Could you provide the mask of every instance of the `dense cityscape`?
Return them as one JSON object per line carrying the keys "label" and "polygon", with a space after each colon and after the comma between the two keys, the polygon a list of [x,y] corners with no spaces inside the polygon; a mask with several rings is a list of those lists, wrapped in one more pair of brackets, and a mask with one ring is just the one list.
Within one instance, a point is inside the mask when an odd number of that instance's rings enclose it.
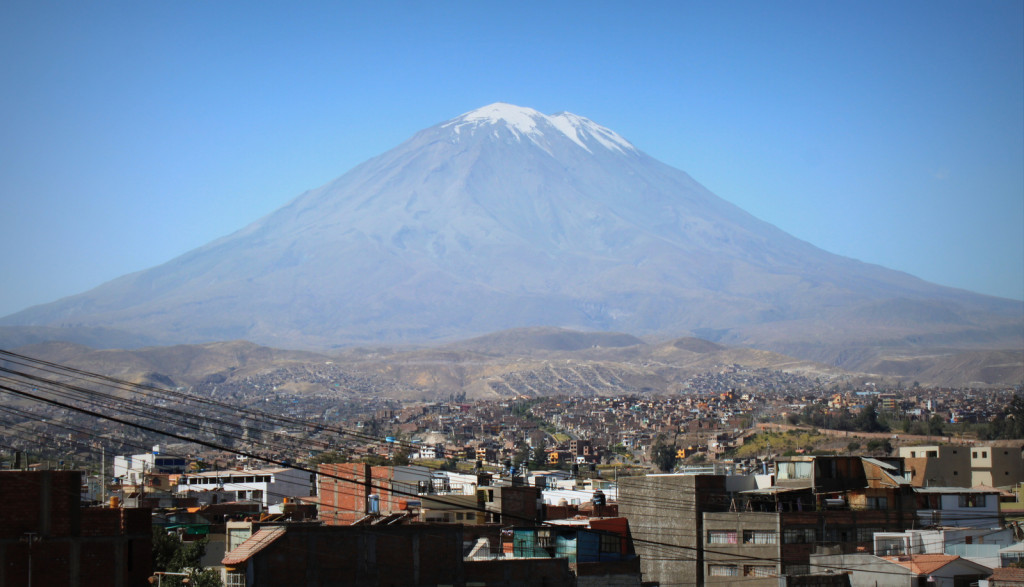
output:
{"label": "dense cityscape", "polygon": [[[481,402],[456,395],[440,401],[374,399],[350,390],[376,383],[327,365],[321,370],[283,369],[233,383],[214,377],[190,389],[166,389],[92,375],[8,353],[1,401],[5,504],[24,504],[4,514],[7,537],[40,556],[57,557],[54,564],[9,563],[4,575],[12,585],[34,573],[38,582],[92,584],[84,571],[87,564],[123,564],[115,584],[134,585],[154,576],[162,584],[242,585],[311,584],[536,584],[537,576],[557,585],[725,584],[741,576],[758,584],[833,585],[949,576],[949,585],[1010,573],[1022,551],[1018,486],[1024,481],[1024,396],[1019,388],[953,389],[812,379],[779,371],[728,365],[687,379],[674,394],[513,395]],[[103,515],[119,517],[99,551],[79,546],[78,563],[51,549],[101,531]],[[337,563],[317,553],[348,544],[375,555],[376,563]],[[24,507],[30,496],[58,495],[63,487],[67,500]],[[331,392],[294,392],[296,381],[314,382]],[[35,515],[40,506],[56,508],[42,519]],[[295,553],[296,543],[322,545]],[[60,527],[58,516],[80,521]],[[368,535],[381,542],[367,551]]]}

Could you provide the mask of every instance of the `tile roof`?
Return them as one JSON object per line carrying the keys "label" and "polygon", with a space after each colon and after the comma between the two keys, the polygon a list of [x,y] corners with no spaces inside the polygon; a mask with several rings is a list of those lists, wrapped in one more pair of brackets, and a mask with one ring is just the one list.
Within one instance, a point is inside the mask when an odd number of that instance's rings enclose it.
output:
{"label": "tile roof", "polygon": [[887,560],[905,567],[909,569],[914,573],[919,575],[926,574],[930,574],[961,557],[955,555],[935,554],[916,554],[914,555],[881,557]]}
{"label": "tile roof", "polygon": [[1024,582],[1024,568],[1005,567],[993,569],[992,574],[989,578],[989,580],[1005,581],[1010,582]]}
{"label": "tile roof", "polygon": [[284,534],[286,530],[285,526],[263,527],[262,528],[225,556],[222,561],[222,565],[238,565],[244,563],[254,555],[269,545]]}

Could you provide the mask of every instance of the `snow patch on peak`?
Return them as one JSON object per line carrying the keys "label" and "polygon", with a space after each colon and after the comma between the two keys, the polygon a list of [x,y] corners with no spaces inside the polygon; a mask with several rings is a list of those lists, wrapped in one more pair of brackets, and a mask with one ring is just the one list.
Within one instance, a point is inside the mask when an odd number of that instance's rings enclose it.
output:
{"label": "snow patch on peak", "polygon": [[498,102],[466,113],[441,126],[444,127],[453,126],[453,130],[458,134],[462,126],[468,125],[477,126],[487,124],[493,125],[504,122],[515,132],[526,135],[540,134],[537,126],[537,122],[547,117],[533,109]]}
{"label": "snow patch on peak", "polygon": [[636,148],[628,141],[613,131],[586,118],[567,112],[562,112],[548,117],[549,121],[568,137],[590,151],[582,142],[581,136],[587,136],[595,140],[609,150],[617,150],[621,152],[635,152]]}
{"label": "snow patch on peak", "polygon": [[583,117],[567,112],[547,116],[533,109],[499,102],[466,113],[441,125],[443,129],[450,127],[456,135],[460,134],[463,128],[470,130],[486,125],[504,124],[515,136],[517,140],[524,136],[543,148],[548,149],[541,141],[544,136],[542,125],[548,125],[587,151],[593,153],[586,142],[595,142],[610,150],[622,152],[636,152],[636,148],[618,134]]}

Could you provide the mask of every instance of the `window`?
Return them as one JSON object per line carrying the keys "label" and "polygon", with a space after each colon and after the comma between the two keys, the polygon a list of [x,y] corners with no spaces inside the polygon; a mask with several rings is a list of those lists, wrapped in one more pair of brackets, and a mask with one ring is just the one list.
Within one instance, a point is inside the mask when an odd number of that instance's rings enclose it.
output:
{"label": "window", "polygon": [[225,575],[226,582],[225,583],[225,587],[246,587],[245,572],[229,571]]}
{"label": "window", "polygon": [[745,565],[743,575],[747,577],[771,577],[776,576],[776,570],[774,566],[760,565]]}
{"label": "window", "polygon": [[843,528],[827,527],[824,532],[824,542],[836,542],[845,543],[853,541],[854,536],[855,534],[854,529],[848,528]]}
{"label": "window", "polygon": [[[938,451],[926,451],[926,457],[933,457],[937,458],[938,456]],[[954,453],[955,455],[955,450]]]}
{"label": "window", "polygon": [[816,531],[814,528],[789,528],[784,530],[783,539],[783,544],[802,544],[813,543],[817,540]]}
{"label": "window", "polygon": [[986,499],[986,494],[967,494],[959,496],[959,507],[966,508],[985,507]]}
{"label": "window", "polygon": [[621,541],[619,535],[609,534],[602,534],[600,540],[600,552],[609,553],[617,553],[621,551]]}
{"label": "window", "polygon": [[707,540],[707,544],[737,544],[737,531],[716,530],[708,531]]}
{"label": "window", "polygon": [[867,497],[866,502],[867,509],[878,510],[884,510],[888,509],[887,497]]}
{"label": "window", "polygon": [[981,456],[982,454],[982,458],[987,458],[987,451],[982,451]]}
{"label": "window", "polygon": [[708,564],[708,576],[739,576],[739,568],[735,565],[713,564]]}
{"label": "window", "polygon": [[977,451],[973,451],[972,456],[972,458],[978,458],[978,453]]}
{"label": "window", "polygon": [[537,546],[542,548],[549,547],[553,545],[551,530],[547,529],[541,529],[537,531]]}
{"label": "window", "polygon": [[777,464],[778,478],[780,480],[811,479],[813,467],[813,462],[782,462]]}
{"label": "window", "polygon": [[869,542],[873,541],[875,532],[881,532],[881,528],[865,527],[857,527],[856,532],[856,542]]}
{"label": "window", "polygon": [[745,530],[743,533],[743,544],[777,544],[777,535],[774,531],[764,530]]}
{"label": "window", "polygon": [[809,574],[809,565],[798,564],[785,565],[785,575],[804,575]]}

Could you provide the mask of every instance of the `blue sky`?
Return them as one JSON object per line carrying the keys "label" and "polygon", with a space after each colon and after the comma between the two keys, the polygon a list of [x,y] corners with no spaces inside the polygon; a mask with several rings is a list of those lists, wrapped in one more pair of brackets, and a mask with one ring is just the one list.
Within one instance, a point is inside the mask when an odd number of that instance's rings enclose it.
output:
{"label": "blue sky", "polygon": [[276,2],[168,1],[79,3],[9,0],[0,9],[0,244],[3,248],[0,315],[83,291],[112,278],[156,265],[245,225],[427,127],[497,100],[549,112],[572,111],[613,129],[649,154],[689,173],[719,196],[825,250],[914,274],[935,283],[1024,300],[1024,4],[1018,0],[970,2],[619,2]]}

